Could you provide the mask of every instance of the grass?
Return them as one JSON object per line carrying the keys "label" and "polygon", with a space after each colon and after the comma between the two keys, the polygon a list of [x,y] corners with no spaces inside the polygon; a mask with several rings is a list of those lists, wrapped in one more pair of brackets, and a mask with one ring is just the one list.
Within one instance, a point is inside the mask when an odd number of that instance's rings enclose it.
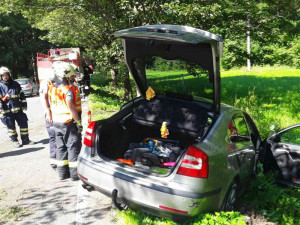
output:
{"label": "grass", "polygon": [[21,207],[15,206],[11,206],[13,207],[5,208],[0,208],[0,224],[14,221],[18,221],[23,217],[29,214],[30,213],[29,210],[26,209]]}
{"label": "grass", "polygon": [[107,118],[120,109],[121,105],[122,105],[126,102],[125,101],[121,99],[124,94],[123,90],[119,88],[113,87],[112,83],[110,79],[98,74],[99,75],[93,75],[92,78],[91,86],[93,91],[92,92],[89,96],[89,108],[92,112],[92,119],[95,120],[99,120]]}
{"label": "grass", "polygon": [[[221,98],[223,103],[242,109],[249,113],[256,123],[263,139],[270,135],[274,131],[300,122],[300,70],[287,67],[258,67],[253,69],[249,72],[244,68],[221,72],[222,94]],[[300,195],[300,190],[296,190],[289,188],[281,188],[273,184],[274,178],[272,174],[265,175],[260,172],[253,182],[247,194],[242,200],[254,209],[255,213],[270,222],[274,222],[278,224],[300,224],[300,207],[299,203]],[[110,80],[102,76],[94,75],[92,80],[94,92],[90,95],[89,104],[94,120],[106,118],[118,111],[121,105],[126,102],[122,98],[124,93],[122,89],[112,87]],[[222,212],[213,214],[201,214],[198,218],[186,222],[185,224],[244,224],[245,217],[239,212]],[[119,217],[118,224],[134,224],[173,225],[177,223],[171,221],[147,215],[141,212],[129,210],[125,212],[119,212]],[[192,76],[190,80],[185,80],[186,84],[190,82],[194,83]],[[162,78],[161,85],[166,85],[165,81]],[[171,73],[164,73],[164,76],[169,76]],[[270,127],[274,128],[272,131]]]}
{"label": "grass", "polygon": [[[20,220],[21,218],[29,214],[30,212],[30,211],[24,208],[18,206],[6,207],[1,207],[0,205],[0,224],[2,224],[6,223]],[[5,190],[4,189],[0,189],[0,202],[2,201],[7,194]]]}
{"label": "grass", "polygon": [[235,106],[248,112],[254,120],[263,138],[266,138],[272,132],[269,127],[273,126],[277,130],[300,122],[300,70],[293,69],[288,67],[269,68],[255,68],[249,72],[244,69],[225,71],[222,74],[222,101],[227,104]]}

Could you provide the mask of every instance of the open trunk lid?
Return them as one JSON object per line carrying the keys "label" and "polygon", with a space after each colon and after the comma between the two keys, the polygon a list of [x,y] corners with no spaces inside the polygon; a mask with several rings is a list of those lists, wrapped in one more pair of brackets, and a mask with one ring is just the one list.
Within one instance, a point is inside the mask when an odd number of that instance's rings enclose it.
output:
{"label": "open trunk lid", "polygon": [[143,59],[150,56],[155,56],[170,60],[180,59],[195,63],[196,64],[208,71],[209,81],[213,87],[213,99],[212,110],[216,113],[220,113],[220,57],[222,57],[223,47],[223,42],[221,38],[209,32],[187,26],[171,25],[149,25],[117,31],[114,35],[123,39],[124,52],[127,65],[131,73],[141,95],[145,96],[148,87],[147,76],[145,70],[145,63]]}

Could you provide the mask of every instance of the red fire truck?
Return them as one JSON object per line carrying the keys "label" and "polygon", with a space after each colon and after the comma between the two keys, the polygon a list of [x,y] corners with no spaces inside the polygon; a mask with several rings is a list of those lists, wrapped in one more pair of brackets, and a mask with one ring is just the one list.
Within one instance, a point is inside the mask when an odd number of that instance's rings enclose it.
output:
{"label": "red fire truck", "polygon": [[52,64],[57,61],[63,61],[69,63],[73,66],[78,69],[79,73],[83,73],[81,57],[79,48],[57,48],[55,49],[50,49],[47,54],[37,53],[37,72],[39,83],[44,80],[47,80],[52,76],[53,72],[52,68]]}

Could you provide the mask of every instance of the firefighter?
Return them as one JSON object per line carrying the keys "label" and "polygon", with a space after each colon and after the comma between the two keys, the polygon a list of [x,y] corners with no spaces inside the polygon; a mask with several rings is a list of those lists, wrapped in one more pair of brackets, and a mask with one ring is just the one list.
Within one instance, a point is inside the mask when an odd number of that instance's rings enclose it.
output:
{"label": "firefighter", "polygon": [[74,98],[75,96],[74,100],[75,106],[80,118],[81,118],[82,108],[81,103],[81,99],[79,87],[79,83],[76,82],[76,79],[77,75],[71,75],[69,79],[69,84],[73,86],[75,91],[74,93],[73,91]]}
{"label": "firefighter", "polygon": [[80,82],[80,90],[82,97],[82,99],[86,99],[84,98],[88,97],[90,90],[90,81],[91,77],[90,77],[93,72],[91,68],[86,64],[86,61],[83,61],[82,64],[83,72],[83,76]]}
{"label": "firefighter", "polygon": [[50,156],[50,166],[54,169],[58,168],[57,167],[56,162],[56,148],[55,133],[53,125],[52,114],[51,110],[50,109],[50,105],[48,99],[48,86],[49,84],[53,85],[52,84],[51,80],[44,80],[41,84],[40,91],[39,89],[40,94],[40,98],[44,111],[45,115],[45,119],[46,127],[48,134],[49,138]]}
{"label": "firefighter", "polygon": [[77,160],[81,147],[81,139],[82,125],[74,101],[75,98],[73,93],[75,92],[74,88],[69,83],[69,78],[75,74],[74,68],[69,64],[64,62],[57,62],[52,65],[56,76],[55,84],[49,82],[48,95],[55,134],[56,144],[56,161],[59,178],[61,181],[70,177],[72,181],[78,180],[77,169]]}
{"label": "firefighter", "polygon": [[[5,67],[1,67],[0,70],[1,81],[0,84],[0,110],[1,120],[3,124],[7,127],[9,135],[13,144],[17,148],[22,147],[22,145],[31,145],[36,143],[30,140],[29,141],[28,128],[28,120],[27,115],[22,111],[27,109],[27,102],[24,94],[19,84],[11,79],[11,74],[9,69]],[[22,144],[19,143],[16,128],[15,122],[17,122],[20,128],[20,133]]]}

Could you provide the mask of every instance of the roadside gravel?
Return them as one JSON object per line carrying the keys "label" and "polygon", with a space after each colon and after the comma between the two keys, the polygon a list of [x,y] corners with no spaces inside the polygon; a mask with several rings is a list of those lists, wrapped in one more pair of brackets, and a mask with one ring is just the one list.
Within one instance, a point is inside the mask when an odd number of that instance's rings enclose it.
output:
{"label": "roadside gravel", "polygon": [[[114,219],[111,213],[111,200],[105,196],[98,192],[88,192],[81,187],[81,181],[72,182],[71,180],[59,181],[57,172],[51,169],[49,165],[49,149],[48,138],[39,97],[27,98],[28,104],[28,111],[26,112],[29,120],[29,131],[30,139],[38,143],[37,144],[16,149],[12,145],[6,133],[6,128],[1,122],[0,127],[0,224],[49,224],[54,225],[77,224],[83,224],[108,225],[113,224]],[[2,216],[12,208],[20,209],[21,213],[8,221]],[[87,102],[83,102],[83,115],[85,115]],[[86,119],[83,119],[83,124],[86,125]]]}

